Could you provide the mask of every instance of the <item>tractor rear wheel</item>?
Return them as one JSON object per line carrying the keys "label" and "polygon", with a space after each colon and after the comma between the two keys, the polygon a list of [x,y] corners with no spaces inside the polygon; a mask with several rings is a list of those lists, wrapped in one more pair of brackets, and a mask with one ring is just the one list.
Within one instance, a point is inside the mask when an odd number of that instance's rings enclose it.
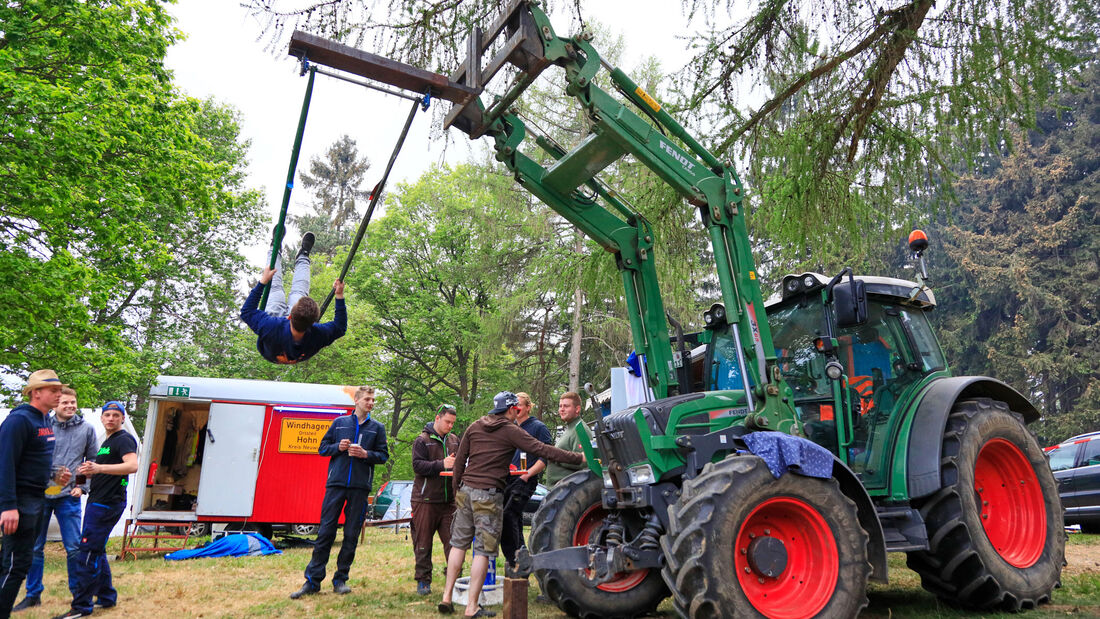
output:
{"label": "tractor rear wheel", "polygon": [[983,398],[958,402],[949,418],[942,442],[941,489],[931,496],[912,502],[921,512],[928,530],[930,550],[908,553],[908,566],[919,574],[925,589],[948,602],[974,609],[1020,611],[1049,601],[1052,589],[1059,583],[1064,560],[1065,537],[1062,510],[1055,481],[1040,447],[1019,418],[1002,402]]}
{"label": "tractor rear wheel", "polygon": [[667,563],[662,573],[673,594],[679,614],[690,618],[765,617],[770,619],[821,618],[847,618],[856,616],[868,602],[865,591],[871,568],[867,558],[868,535],[859,525],[856,504],[845,496],[834,479],[813,478],[790,473],[774,479],[763,460],[755,456],[732,456],[717,463],[707,464],[698,478],[685,482],[680,502],[670,511],[670,532],[661,539]]}
{"label": "tractor rear wheel", "polygon": [[[570,616],[601,619],[637,616],[653,612],[661,601],[670,595],[657,569],[643,569],[618,574],[610,581],[594,586],[588,583],[581,570],[540,570],[535,572],[541,591]],[[604,521],[607,513],[602,504],[602,479],[586,470],[574,473],[562,480],[547,494],[535,515],[528,542],[531,554],[586,544],[603,545]],[[638,533],[627,527],[627,539]]]}

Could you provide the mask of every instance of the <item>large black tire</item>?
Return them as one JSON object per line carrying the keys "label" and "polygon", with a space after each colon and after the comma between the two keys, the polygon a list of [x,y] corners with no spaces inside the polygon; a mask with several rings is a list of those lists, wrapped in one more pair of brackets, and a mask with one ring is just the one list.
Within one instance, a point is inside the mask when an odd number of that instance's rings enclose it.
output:
{"label": "large black tire", "polygon": [[[588,583],[581,570],[555,571],[538,570],[535,574],[542,592],[562,610],[572,616],[586,618],[629,618],[653,612],[661,601],[670,595],[659,573],[659,569],[620,573],[611,581],[595,587]],[[572,474],[561,481],[547,494],[535,515],[529,539],[529,549],[532,554],[589,543],[599,543],[605,511],[602,505],[602,480],[586,470]],[[627,539],[638,532],[627,528]]]}
{"label": "large black tire", "polygon": [[1059,584],[1064,558],[1065,537],[1062,508],[1053,475],[1038,444],[1025,427],[1020,416],[1011,412],[1005,403],[983,398],[957,402],[949,418],[942,442],[941,489],[931,496],[912,502],[922,514],[928,530],[930,550],[908,553],[907,565],[921,576],[922,587],[947,602],[971,609],[1020,611],[1049,601],[1052,590]]}
{"label": "large black tire", "polygon": [[[796,618],[854,618],[868,602],[865,592],[871,569],[867,556],[868,535],[859,525],[856,504],[842,493],[836,481],[788,473],[777,479],[772,476],[763,460],[754,456],[733,456],[705,466],[698,478],[685,482],[680,500],[670,512],[670,532],[661,539],[667,563],[662,573],[673,594],[677,611],[684,617],[699,618],[741,617]],[[750,556],[766,558],[749,551],[753,543],[764,549],[767,537],[779,542],[767,542],[773,547],[782,546],[787,565],[769,578],[758,560],[750,563]]]}

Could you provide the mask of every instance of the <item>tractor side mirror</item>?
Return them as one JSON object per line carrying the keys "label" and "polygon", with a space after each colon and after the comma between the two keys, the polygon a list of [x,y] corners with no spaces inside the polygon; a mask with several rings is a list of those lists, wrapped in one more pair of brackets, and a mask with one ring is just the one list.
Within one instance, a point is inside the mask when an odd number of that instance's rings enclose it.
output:
{"label": "tractor side mirror", "polygon": [[867,297],[863,280],[850,279],[840,282],[833,288],[834,303],[838,328],[845,328],[864,324],[868,320]]}

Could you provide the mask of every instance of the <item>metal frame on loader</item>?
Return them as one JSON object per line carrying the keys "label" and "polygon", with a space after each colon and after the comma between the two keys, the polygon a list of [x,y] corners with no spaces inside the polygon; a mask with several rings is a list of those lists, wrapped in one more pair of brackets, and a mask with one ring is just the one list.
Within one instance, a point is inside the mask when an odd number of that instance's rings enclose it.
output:
{"label": "metal frame on loader", "polygon": [[[742,185],[730,164],[719,161],[623,72],[602,62],[586,34],[560,37],[535,1],[513,0],[487,29],[471,32],[466,62],[448,78],[297,31],[291,39],[291,55],[452,102],[444,125],[493,140],[497,159],[514,172],[516,181],[613,254],[621,274],[635,349],[642,353],[641,375],[656,399],[597,420],[594,437],[579,429],[590,468],[565,478],[546,496],[512,574],[535,573],[545,594],[571,616],[630,617],[650,612],[671,593],[677,612],[690,617],[851,617],[865,606],[868,579],[887,580],[886,551],[906,551],[925,588],[952,603],[980,609],[1025,609],[1047,601],[1065,563],[1061,508],[1045,458],[1023,424],[1039,416],[1027,399],[996,379],[951,376],[924,314],[935,305],[921,268],[921,285],[889,278],[855,277],[849,269],[832,278],[810,273],[784,278],[782,297],[765,309],[745,224]],[[597,179],[599,172],[628,154],[648,167],[697,209],[712,246],[722,299],[706,312],[703,333],[671,336],[654,266],[656,236],[649,222]],[[534,140],[555,162],[545,167],[520,150],[528,131],[511,104],[551,65],[564,70],[565,91],[581,104],[591,124],[591,133],[568,151],[542,136]],[[504,93],[486,106],[479,95],[506,64],[519,70]],[[618,98],[593,83],[600,69],[607,69]],[[928,243],[916,237],[910,243],[918,258]],[[861,377],[860,362],[881,358]],[[883,344],[877,353],[863,351],[877,339]]]}

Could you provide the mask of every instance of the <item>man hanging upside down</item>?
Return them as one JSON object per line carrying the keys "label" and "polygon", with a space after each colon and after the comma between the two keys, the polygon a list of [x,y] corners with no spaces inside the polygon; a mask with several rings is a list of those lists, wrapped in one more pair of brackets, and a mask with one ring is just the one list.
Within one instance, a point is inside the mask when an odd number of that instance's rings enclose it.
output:
{"label": "man hanging upside down", "polygon": [[[346,333],[347,320],[343,281],[336,280],[333,286],[335,294],[334,321],[319,324],[320,312],[318,304],[308,296],[310,288],[310,254],[314,241],[313,233],[308,232],[303,236],[301,248],[296,257],[289,304],[283,286],[281,271],[281,257],[277,257],[275,270],[265,266],[259,279],[242,306],[240,317],[258,336],[257,349],[266,360],[280,364],[293,364],[307,360]],[[267,311],[258,309],[263,290],[270,281],[271,287]]]}

